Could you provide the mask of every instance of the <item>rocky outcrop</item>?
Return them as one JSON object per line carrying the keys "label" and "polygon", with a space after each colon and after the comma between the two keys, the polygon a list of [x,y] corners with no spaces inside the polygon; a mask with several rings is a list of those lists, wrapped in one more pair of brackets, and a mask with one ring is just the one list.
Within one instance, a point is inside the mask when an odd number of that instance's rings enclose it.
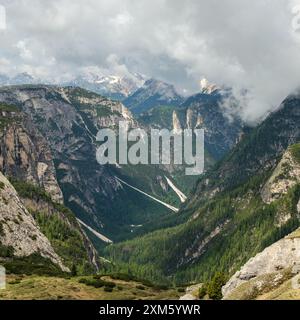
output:
{"label": "rocky outcrop", "polygon": [[196,128],[201,128],[204,124],[204,123],[203,119],[199,113],[198,115],[196,124]]}
{"label": "rocky outcrop", "polygon": [[181,296],[179,300],[199,300],[199,292],[200,288],[204,285],[201,283],[199,284],[191,285],[185,289],[185,294],[182,296]]}
{"label": "rocky outcrop", "polygon": [[69,271],[69,269],[64,266],[60,257],[55,252],[49,241],[44,234],[42,234],[31,214],[27,210],[21,201],[15,189],[5,177],[0,172],[0,241],[1,245],[7,247],[12,247],[14,256],[21,257],[25,257],[35,253],[40,254],[42,257],[47,258],[57,265],[64,271]]}
{"label": "rocky outcrop", "polygon": [[295,186],[298,183],[300,183],[300,165],[294,158],[289,148],[284,154],[281,160],[275,169],[272,175],[264,186],[261,193],[262,198],[265,203],[270,203],[286,194],[288,190]]}
{"label": "rocky outcrop", "polygon": [[174,133],[178,134],[179,132],[179,135],[182,131],[181,125],[177,114],[175,110],[174,109],[172,116],[173,129]]}
{"label": "rocky outcrop", "polygon": [[222,289],[224,299],[242,298],[249,297],[254,298],[270,288],[273,288],[282,283],[288,276],[290,277],[300,272],[300,229],[297,230],[283,239],[278,241],[249,260],[239,271],[235,273]]}

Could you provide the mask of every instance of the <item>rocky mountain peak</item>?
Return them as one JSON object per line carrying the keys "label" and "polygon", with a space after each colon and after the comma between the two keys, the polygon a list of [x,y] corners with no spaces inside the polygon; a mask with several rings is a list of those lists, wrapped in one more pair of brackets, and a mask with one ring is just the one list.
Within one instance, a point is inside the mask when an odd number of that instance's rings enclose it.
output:
{"label": "rocky mountain peak", "polygon": [[148,91],[149,96],[158,94],[167,100],[167,99],[172,100],[176,99],[179,95],[176,90],[174,86],[172,85],[156,79],[150,79],[145,82],[143,89]]}
{"label": "rocky mountain peak", "polygon": [[207,94],[211,94],[220,89],[219,88],[216,84],[214,84],[210,83],[206,78],[204,78],[200,80],[200,84],[201,92]]}
{"label": "rocky mountain peak", "polygon": [[125,106],[126,106],[135,113],[139,114],[148,110],[154,107],[161,106],[170,106],[168,105],[176,106],[180,105],[183,101],[183,97],[178,94],[174,86],[172,85],[156,79],[150,79],[145,82],[143,86],[125,100],[124,101]]}
{"label": "rocky mountain peak", "polygon": [[89,70],[66,83],[67,85],[78,86],[112,98],[114,98],[122,100],[132,94],[138,89],[143,86],[146,80],[145,76],[137,73],[129,73],[126,75],[104,74],[93,70]]}

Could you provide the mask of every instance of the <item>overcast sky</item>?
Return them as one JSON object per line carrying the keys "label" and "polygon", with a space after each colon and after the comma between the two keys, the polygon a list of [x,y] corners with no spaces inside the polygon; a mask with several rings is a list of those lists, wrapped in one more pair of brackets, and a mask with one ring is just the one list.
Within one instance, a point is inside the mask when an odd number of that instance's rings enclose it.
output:
{"label": "overcast sky", "polygon": [[250,89],[252,97],[244,111],[244,115],[253,119],[262,115],[265,111],[278,105],[284,97],[300,85],[300,0],[150,0],[0,0],[0,4],[6,8],[7,18],[7,30],[0,30],[0,73],[13,74],[26,71],[42,78],[62,79],[80,73],[83,68],[109,69],[118,74],[126,74],[128,69],[175,84],[179,90],[194,92],[199,89],[199,80],[204,77],[217,84]]}

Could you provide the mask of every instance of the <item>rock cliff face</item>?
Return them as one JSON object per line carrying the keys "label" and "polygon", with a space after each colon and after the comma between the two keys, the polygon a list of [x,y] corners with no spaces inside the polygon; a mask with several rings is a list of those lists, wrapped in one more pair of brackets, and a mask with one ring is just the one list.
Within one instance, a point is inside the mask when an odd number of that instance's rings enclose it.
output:
{"label": "rock cliff face", "polygon": [[[281,160],[275,169],[272,175],[267,182],[262,190],[261,194],[262,198],[265,203],[270,203],[286,194],[290,188],[300,183],[300,163],[295,158],[292,153],[292,149],[288,149],[284,154]],[[296,146],[291,147],[295,148]]]}
{"label": "rock cliff face", "polygon": [[184,113],[182,116],[182,122],[186,122],[186,127],[192,129],[196,128],[205,130],[205,139],[206,149],[217,161],[221,158],[235,146],[237,138],[242,131],[243,124],[237,115],[231,119],[228,118],[221,107],[223,96],[217,93],[213,94],[206,94],[200,93],[187,99],[180,107]]}
{"label": "rock cliff face", "polygon": [[161,107],[157,106],[139,115],[139,121],[155,128],[166,128],[170,130],[178,128],[187,129],[205,129],[205,140],[206,158],[212,157],[215,160],[219,160],[236,145],[236,142],[243,131],[243,123],[237,116],[230,119],[228,118],[221,107],[223,96],[217,93],[213,94],[206,94],[200,93],[187,99],[179,106],[163,106]]}
{"label": "rock cliff face", "polygon": [[7,176],[11,176],[31,182],[45,189],[52,197],[54,201],[62,203],[63,199],[62,193],[56,179],[55,171],[52,154],[48,144],[44,137],[36,130],[32,121],[18,110],[13,111],[12,107],[2,105],[0,108],[1,112],[0,121],[3,127],[0,131],[0,170]]}
{"label": "rock cliff face", "polygon": [[181,125],[177,114],[175,110],[173,112],[172,119],[173,125],[173,129],[175,133],[181,133],[182,131]]}
{"label": "rock cliff face", "polygon": [[13,248],[13,255],[19,257],[30,256],[31,254],[38,253],[44,258],[48,258],[57,265],[64,271],[69,271],[69,269],[63,264],[61,259],[55,252],[49,241],[44,234],[42,234],[32,216],[27,210],[19,198],[17,192],[6,178],[0,172],[0,203],[1,201],[0,210],[0,242],[2,246]]}
{"label": "rock cliff face", "polygon": [[[283,239],[275,243],[251,259],[237,272],[233,276],[222,289],[224,299],[252,299],[257,297],[274,289],[289,279],[296,276],[300,271],[300,229],[297,230]],[[293,289],[299,289],[299,284],[298,287]]]}

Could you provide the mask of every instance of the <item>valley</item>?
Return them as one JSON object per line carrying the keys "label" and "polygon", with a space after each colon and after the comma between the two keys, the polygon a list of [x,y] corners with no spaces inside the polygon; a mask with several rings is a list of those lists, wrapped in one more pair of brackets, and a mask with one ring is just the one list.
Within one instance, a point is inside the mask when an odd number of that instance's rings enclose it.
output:
{"label": "valley", "polygon": [[[300,300],[300,294],[300,27],[300,0],[207,1],[201,0],[160,0],[153,2],[142,0],[94,0],[84,1],[0,0],[0,309],[14,317],[41,318],[44,313],[70,317],[113,317],[115,310],[124,312],[126,316],[197,316],[213,318],[218,311],[221,317],[236,315],[234,301],[259,300]],[[297,313],[297,304],[282,309],[279,303],[260,303],[269,318],[272,312],[287,318],[289,310]],[[38,304],[24,303],[19,309],[20,300],[97,300],[66,306],[66,302]],[[151,311],[147,314],[135,308],[140,303],[132,300],[177,300],[177,302],[140,302]],[[264,314],[246,302],[244,310],[252,317]],[[130,302],[105,302],[101,300],[126,300]]]}
{"label": "valley", "polygon": [[[299,181],[298,154],[300,134],[299,119],[299,97],[293,94],[283,102],[280,107],[255,128],[246,127],[239,117],[229,120],[221,107],[224,92],[217,89],[208,93],[204,92],[188,98],[180,104],[150,106],[134,114],[121,103],[77,87],[28,85],[1,87],[0,92],[1,114],[1,170],[11,183],[24,208],[49,240],[49,254],[43,253],[41,257],[52,260],[52,267],[39,272],[38,276],[51,275],[58,285],[74,286],[81,294],[75,297],[53,291],[50,297],[99,299],[128,297],[133,298],[132,293],[111,295],[88,291],[72,279],[60,280],[56,277],[62,271],[84,276],[90,273],[129,274],[138,279],[163,284],[172,291],[193,283],[207,283],[218,271],[229,277],[242,267],[249,259],[296,229],[299,225]],[[131,129],[141,127],[147,132],[152,128],[182,130],[186,128],[203,128],[205,132],[205,173],[201,176],[185,176],[185,166],[172,164],[168,165],[101,165],[96,162],[97,140],[97,130],[108,127],[118,134],[120,121],[127,121]],[[2,237],[1,260],[14,279],[17,264],[26,265],[26,259],[33,259],[32,271],[40,264],[38,255],[41,250],[38,246],[33,253],[22,253],[16,261],[15,243]],[[23,231],[10,225],[2,228],[5,237],[17,239]],[[43,278],[34,278],[39,293],[44,287]],[[30,271],[25,271],[21,283],[30,282]],[[271,290],[289,281],[289,277],[284,276]],[[263,289],[255,297],[259,298],[272,293]],[[14,296],[13,286],[9,286],[6,298]],[[4,227],[8,220],[1,212]]]}

